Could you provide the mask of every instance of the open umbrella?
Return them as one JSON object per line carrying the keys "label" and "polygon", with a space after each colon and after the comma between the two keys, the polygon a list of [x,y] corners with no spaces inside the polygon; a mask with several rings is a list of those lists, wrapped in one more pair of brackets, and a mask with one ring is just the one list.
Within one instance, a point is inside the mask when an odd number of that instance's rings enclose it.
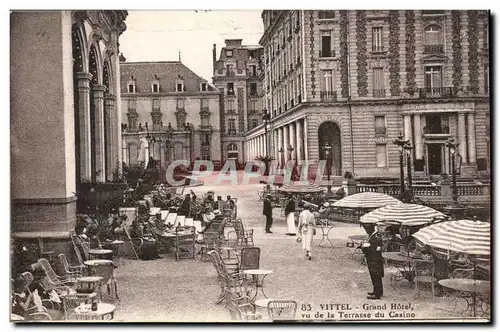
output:
{"label": "open umbrella", "polygon": [[420,230],[413,235],[419,244],[426,245],[431,247],[455,252],[464,253],[469,255],[486,256],[490,256],[490,241],[491,235],[490,228],[490,224],[482,221],[466,220],[453,220],[431,225]]}
{"label": "open umbrella", "polygon": [[285,193],[289,194],[298,193],[318,193],[323,191],[323,189],[317,185],[308,183],[295,182],[290,184],[285,184],[279,188],[279,191]]}
{"label": "open umbrella", "polygon": [[415,204],[406,204],[402,203],[400,204],[396,204],[384,206],[370,212],[364,215],[360,218],[360,223],[376,223],[383,220],[392,220],[399,221],[402,225],[409,222],[426,221],[431,222],[436,217],[441,216],[445,216],[443,213],[426,206]]}
{"label": "open umbrella", "polygon": [[339,207],[354,208],[359,208],[363,209],[376,208],[382,207],[388,205],[399,204],[402,202],[397,199],[391,196],[382,193],[374,192],[364,192],[348,196],[337,201],[333,203],[333,206]]}

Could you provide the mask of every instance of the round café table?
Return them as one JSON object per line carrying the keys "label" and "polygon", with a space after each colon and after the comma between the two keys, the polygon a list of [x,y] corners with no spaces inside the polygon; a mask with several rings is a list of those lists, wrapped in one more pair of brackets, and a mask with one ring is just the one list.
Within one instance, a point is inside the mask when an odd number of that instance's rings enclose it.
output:
{"label": "round caf\u00e9 table", "polygon": [[107,257],[112,256],[113,252],[113,250],[107,249],[103,249],[98,248],[94,249],[90,249],[88,252],[91,258],[99,259],[103,259]]}
{"label": "round caf\u00e9 table", "polygon": [[467,301],[468,305],[466,311],[470,310],[474,317],[476,317],[477,294],[489,295],[491,290],[491,286],[489,281],[482,280],[470,279],[456,278],[458,279],[447,279],[439,280],[438,283],[443,286],[452,289],[472,293],[472,305]]}
{"label": "round caf\u00e9 table", "polygon": [[[319,220],[318,225],[322,232],[322,237],[318,245],[320,247],[334,247],[333,243],[331,241],[328,236],[329,236],[330,231],[334,228],[334,225],[330,224],[330,220],[327,218],[323,218]],[[324,245],[321,243],[325,242],[325,244]],[[327,244],[329,243],[330,245]]]}
{"label": "round caf\u00e9 table", "polygon": [[[255,282],[256,291],[252,301],[256,301],[255,300],[258,294],[259,290],[266,299],[268,298],[265,293],[264,290],[264,279],[265,279],[267,275],[271,274],[274,272],[272,270],[258,269],[249,269],[247,270],[243,270],[243,273],[247,274],[252,276]],[[262,278],[259,277],[262,276]]]}
{"label": "round caf\u00e9 table", "polygon": [[114,317],[114,313],[116,309],[114,305],[107,303],[99,302],[97,306],[97,310],[93,312],[90,308],[90,305],[86,305],[84,310],[80,309],[79,307],[75,308],[74,312],[70,314],[70,320],[76,320],[74,321],[83,320],[112,320]]}
{"label": "round caf\u00e9 table", "polygon": [[77,284],[76,289],[77,293],[90,293],[95,292],[98,294],[98,298],[102,300],[101,288],[101,284],[103,280],[103,276],[83,276],[85,277],[81,277],[77,278]]}

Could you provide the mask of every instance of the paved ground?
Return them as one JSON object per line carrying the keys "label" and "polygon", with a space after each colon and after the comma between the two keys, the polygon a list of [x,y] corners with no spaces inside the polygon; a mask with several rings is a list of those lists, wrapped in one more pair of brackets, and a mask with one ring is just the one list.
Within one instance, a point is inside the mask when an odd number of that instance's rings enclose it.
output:
{"label": "paved ground", "polygon": [[[432,299],[430,290],[424,290],[416,300],[412,286],[403,285],[395,290],[389,284],[391,269],[387,268],[384,280],[384,298],[374,301],[366,300],[366,292],[371,291],[371,284],[366,266],[362,265],[359,257],[353,256],[353,248],[346,248],[346,240],[349,235],[364,234],[360,226],[338,223],[330,233],[330,239],[334,246],[329,248],[317,247],[321,237],[321,231],[316,235],[313,245],[313,260],[308,261],[293,237],[286,236],[285,219],[280,214],[279,209],[275,209],[275,221],[272,234],[265,234],[264,229],[264,219],[261,213],[263,204],[258,201],[257,191],[263,187],[259,184],[235,185],[213,185],[210,179],[204,179],[206,185],[192,189],[197,193],[215,190],[217,195],[231,195],[238,198],[238,213],[246,228],[253,228],[255,232],[255,242],[261,249],[261,268],[271,269],[275,272],[266,278],[265,291],[269,298],[296,300],[299,305],[297,317],[306,319],[308,313],[311,320],[323,314],[323,319],[333,315],[333,319],[347,320],[356,316],[349,317],[344,314],[355,314],[370,313],[372,318],[378,312],[383,312],[387,320],[390,312],[406,315],[405,319],[438,319],[459,317],[460,311],[452,308],[452,302],[446,298]],[[172,256],[166,255],[161,259],[150,261],[126,260],[116,273],[119,287],[120,300],[118,301],[115,319],[121,321],[146,321],[150,322],[179,321],[228,321],[230,317],[223,304],[216,305],[215,301],[219,293],[215,271],[211,263],[191,260],[176,261]],[[345,304],[349,307],[328,310],[320,304]],[[391,304],[410,305],[408,310],[391,310]],[[387,309],[374,309],[363,310],[363,305],[378,306],[386,305]]]}

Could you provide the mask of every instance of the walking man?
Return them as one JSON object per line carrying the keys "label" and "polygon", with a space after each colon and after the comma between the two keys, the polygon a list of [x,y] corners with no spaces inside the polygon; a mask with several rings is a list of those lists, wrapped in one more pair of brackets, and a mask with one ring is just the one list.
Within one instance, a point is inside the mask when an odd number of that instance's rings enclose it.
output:
{"label": "walking man", "polygon": [[368,293],[368,299],[380,299],[383,294],[383,284],[382,279],[384,275],[383,261],[382,254],[382,240],[378,230],[378,225],[374,225],[367,229],[370,233],[369,239],[363,244],[362,249],[365,256],[373,287],[373,291]]}
{"label": "walking man", "polygon": [[263,207],[263,215],[266,216],[266,227],[265,229],[266,233],[272,233],[270,229],[272,225],[273,222],[272,213],[271,195],[266,195],[266,199],[264,200]]}

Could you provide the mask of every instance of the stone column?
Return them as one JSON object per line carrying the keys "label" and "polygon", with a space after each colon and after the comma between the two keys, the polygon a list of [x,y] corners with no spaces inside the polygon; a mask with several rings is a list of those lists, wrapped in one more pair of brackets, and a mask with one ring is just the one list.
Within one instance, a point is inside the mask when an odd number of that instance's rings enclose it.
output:
{"label": "stone column", "polygon": [[411,115],[404,115],[404,139],[409,141],[412,142],[412,137],[411,132],[412,134],[411,121]]}
{"label": "stone column", "polygon": [[295,124],[293,123],[292,122],[289,126],[289,138],[290,144],[293,148],[294,149],[291,154],[291,158],[292,160],[296,160],[296,141]]}
{"label": "stone column", "polygon": [[79,125],[79,145],[80,179],[83,180],[91,180],[92,176],[91,169],[92,162],[91,157],[91,138],[90,115],[90,82],[92,75],[88,73],[81,72],[77,74],[78,82],[79,103],[78,107]]}
{"label": "stone column", "polygon": [[414,127],[415,147],[415,156],[417,160],[421,160],[423,157],[423,149],[422,134],[422,130],[420,118],[420,114],[415,114],[414,117]]}
{"label": "stone column", "polygon": [[118,134],[117,136],[116,130],[121,130],[121,128],[118,129],[115,105],[116,101],[114,96],[106,93],[105,98],[105,111],[106,118],[107,128],[105,128],[106,142],[106,148],[105,146],[108,161],[106,167],[107,172],[106,179],[110,182],[113,178],[113,173],[115,169],[118,158],[118,154],[116,150],[120,148],[120,144],[117,141]]}
{"label": "stone column", "polygon": [[289,127],[290,126],[287,125],[283,126],[283,132],[284,150],[285,162],[288,161],[288,149],[290,145],[290,141],[289,140],[290,136],[289,131]]}
{"label": "stone column", "polygon": [[302,125],[301,121],[303,120],[298,120],[296,123],[296,148],[297,154],[296,154],[299,166],[300,165],[302,165],[302,161],[304,158],[302,148],[302,144],[301,140],[302,134]]}
{"label": "stone column", "polygon": [[308,130],[307,117],[305,117],[304,120],[304,127],[303,131],[304,137],[304,156],[305,160],[309,160],[308,143]]}
{"label": "stone column", "polygon": [[104,130],[104,96],[105,86],[95,84],[92,88],[94,96],[94,108],[95,143],[96,167],[95,172],[99,172],[96,176],[96,182],[104,182],[106,173],[105,157],[104,155],[105,151]]}
{"label": "stone column", "polygon": [[460,142],[459,149],[459,153],[462,157],[464,162],[466,162],[467,154],[467,140],[466,136],[465,117],[465,113],[461,112],[459,113],[458,114],[458,141]]}
{"label": "stone column", "polygon": [[476,152],[475,131],[475,114],[473,113],[468,113],[467,115],[468,131],[468,160],[469,164],[474,165],[476,164]]}
{"label": "stone column", "polygon": [[275,162],[278,163],[279,163],[279,157],[280,159],[279,152],[280,145],[279,140],[279,129],[275,129],[273,133],[274,135],[274,140],[275,144],[274,145],[274,154]]}

